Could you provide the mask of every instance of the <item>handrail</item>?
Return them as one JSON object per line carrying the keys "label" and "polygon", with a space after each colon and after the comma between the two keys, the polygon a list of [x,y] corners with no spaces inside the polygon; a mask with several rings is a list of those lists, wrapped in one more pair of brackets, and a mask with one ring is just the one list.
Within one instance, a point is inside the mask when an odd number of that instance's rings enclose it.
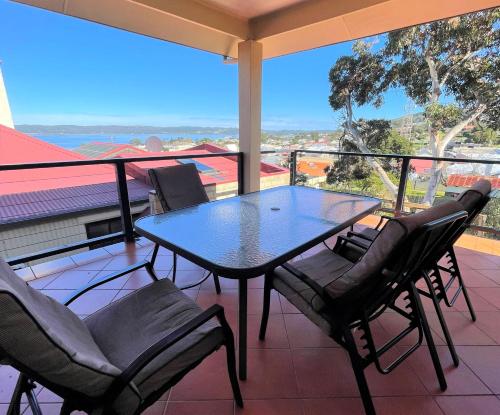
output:
{"label": "handrail", "polygon": [[228,157],[233,156],[240,157],[242,153],[240,152],[218,152],[220,153],[198,154],[170,155],[168,156],[154,156],[136,157],[101,159],[80,160],[47,162],[19,164],[6,164],[0,165],[0,171],[19,170],[45,168],[68,167],[87,165],[117,164],[134,162],[155,161],[168,160],[202,158],[221,157],[219,156]]}
{"label": "handrail", "polygon": [[[423,160],[438,161],[460,163],[471,163],[495,165],[500,164],[500,160],[459,158],[441,157],[421,156],[390,154],[349,152],[341,151],[318,150],[298,149],[292,151],[290,155],[290,185],[296,184],[297,168],[297,155],[301,153],[306,154],[323,154],[360,157],[387,158],[398,159],[402,161],[401,166],[401,172],[394,209],[391,209],[393,213],[397,214],[401,212],[403,208],[404,200],[410,167],[411,160]],[[471,224],[469,229],[490,233],[496,236],[500,236],[500,229],[489,227]],[[278,154],[280,151],[276,151]]]}
{"label": "handrail", "polygon": [[238,195],[243,192],[243,152],[217,152],[219,153],[170,155],[160,156],[126,157],[103,159],[60,161],[36,163],[16,164],[8,164],[0,165],[0,171],[12,171],[32,169],[39,169],[82,166],[93,165],[113,165],[115,168],[118,199],[118,203],[122,225],[122,232],[117,233],[98,238],[90,239],[70,244],[48,249],[38,252],[7,259],[7,262],[13,265],[17,265],[81,248],[93,246],[100,242],[116,240],[117,237],[122,236],[126,242],[130,242],[134,240],[136,236],[134,231],[127,184],[126,173],[126,164],[150,161],[209,158],[218,157],[235,157],[237,164],[237,171]]}
{"label": "handrail", "polygon": [[[118,202],[121,214],[124,241],[132,241],[135,237],[126,181],[126,174],[125,167],[127,163],[134,163],[152,161],[211,158],[216,157],[236,157],[237,165],[238,195],[243,193],[243,152],[219,152],[217,153],[172,155],[158,156],[124,157],[117,158],[45,162],[40,163],[10,164],[0,165],[0,171],[10,171],[45,168],[69,167],[92,165],[114,165],[116,170],[118,194],[119,198]],[[405,190],[411,160],[425,160],[463,163],[500,164],[500,160],[452,158],[446,157],[418,156],[393,154],[365,153],[339,151],[298,149],[296,150],[263,150],[260,154],[290,154],[290,184],[296,184],[297,155],[301,153],[308,154],[323,154],[365,157],[402,159],[402,165],[401,174],[395,208],[395,212],[402,210]],[[78,248],[95,245],[98,238],[83,241],[42,251],[34,254],[13,258],[9,261],[17,264],[47,256],[69,251]],[[499,235],[500,231],[494,228],[472,225],[471,228]],[[111,240],[117,238],[118,234],[113,234],[102,238]]]}

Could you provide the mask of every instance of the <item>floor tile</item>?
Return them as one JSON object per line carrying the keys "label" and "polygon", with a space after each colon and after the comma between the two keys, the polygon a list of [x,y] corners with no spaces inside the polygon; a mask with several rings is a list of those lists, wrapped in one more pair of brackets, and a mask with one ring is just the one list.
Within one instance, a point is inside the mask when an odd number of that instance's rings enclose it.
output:
{"label": "floor tile", "polygon": [[482,297],[487,301],[498,309],[500,309],[500,287],[496,288],[474,288],[474,291]]}
{"label": "floor tile", "polygon": [[142,414],[147,415],[163,415],[165,411],[167,404],[167,402],[163,401],[158,401],[146,409]]}
{"label": "floor tile", "polygon": [[296,349],[292,350],[293,362],[298,384],[300,397],[304,398],[323,397],[345,396],[358,397],[358,390],[353,371],[347,354],[343,349],[335,348],[325,348],[323,349]]}
{"label": "floor tile", "polygon": [[76,269],[72,269],[63,272],[56,278],[45,287],[43,288],[50,289],[77,289],[83,287],[95,277],[98,271],[81,271]]}
{"label": "floor tile", "polygon": [[111,302],[118,292],[118,290],[91,290],[83,295],[70,305],[70,309],[77,314],[91,314],[107,305]]}
{"label": "floor tile", "polygon": [[114,271],[118,271],[123,269],[129,266],[144,260],[147,258],[143,255],[137,255],[131,254],[129,255],[122,255],[114,256],[111,260],[103,269],[108,270]]}
{"label": "floor tile", "polygon": [[500,394],[500,346],[457,346],[457,352],[461,358],[467,365],[486,385],[493,393]]}
{"label": "floor tile", "polygon": [[15,273],[21,278],[26,281],[30,281],[35,279],[36,278],[35,275],[32,270],[31,267],[26,267],[22,268],[15,270]]}
{"label": "floor tile", "polygon": [[374,397],[374,405],[378,415],[424,415],[444,415],[440,408],[432,397]]}
{"label": "floor tile", "polygon": [[248,376],[247,380],[241,383],[242,392],[244,397],[248,399],[290,398],[294,398],[298,397],[298,392],[297,385],[295,380],[294,367],[291,354],[289,350],[274,349],[249,349],[247,357],[248,369]]}
{"label": "floor tile", "polygon": [[454,366],[449,350],[446,346],[440,346],[437,348],[442,367],[446,377],[448,387],[445,391],[441,391],[431,359],[428,348],[423,345],[409,357],[408,361],[430,394],[439,395],[471,395],[490,394],[491,392],[485,385],[464,362],[460,362],[458,367]]}
{"label": "floor tile", "polygon": [[286,329],[291,348],[320,347],[338,347],[334,340],[330,338],[319,328],[306,317],[302,314],[284,314]]}
{"label": "floor tile", "polygon": [[444,413],[446,415],[496,415],[500,414],[500,400],[493,396],[481,396],[483,397],[475,396],[446,396],[441,397],[437,397],[436,401]]}
{"label": "floor tile", "polygon": [[261,320],[261,315],[248,315],[248,333],[247,340],[249,348],[289,348],[289,344],[284,320],[282,314],[270,314],[267,327],[266,336],[264,341],[258,340]]}
{"label": "floor tile", "polygon": [[[491,345],[496,343],[491,338],[484,333],[468,318],[461,313],[457,312],[451,312],[444,315],[447,325],[455,345]],[[434,332],[435,332],[444,340],[440,324],[437,315],[428,313],[427,312],[429,323]]]}
{"label": "floor tile", "polygon": [[500,345],[500,312],[476,312],[477,319],[475,325],[483,332],[493,339],[496,343]]}
{"label": "floor tile", "polygon": [[320,399],[303,399],[302,401],[305,415],[347,415],[345,414],[354,415],[365,415],[362,402],[360,398],[324,398]]}
{"label": "floor tile", "polygon": [[495,282],[498,285],[500,285],[500,262],[497,269],[483,270],[478,271],[484,276]]}
{"label": "floor tile", "polygon": [[11,399],[17,380],[19,372],[13,368],[9,366],[4,365],[0,365],[0,403],[9,403]]}
{"label": "floor tile", "polygon": [[296,399],[269,399],[265,400],[246,400],[244,403],[244,409],[236,408],[235,414],[238,415],[303,415],[302,402]]}
{"label": "floor tile", "polygon": [[99,248],[95,249],[89,250],[72,255],[71,258],[78,266],[105,259],[111,259],[112,255],[104,248]]}
{"label": "floor tile", "polygon": [[229,400],[209,400],[211,401],[192,402],[180,402],[170,401],[167,405],[165,415],[233,415],[233,401]]}
{"label": "floor tile", "polygon": [[202,363],[185,376],[178,384],[173,387],[170,397],[170,401],[214,400],[220,399],[223,400],[231,400],[233,397],[227,371],[225,349],[221,348],[220,350],[205,358]]}
{"label": "floor tile", "polygon": [[77,265],[68,257],[61,258],[42,263],[36,264],[31,267],[36,277],[39,278],[55,273],[64,271],[71,268],[73,268]]}

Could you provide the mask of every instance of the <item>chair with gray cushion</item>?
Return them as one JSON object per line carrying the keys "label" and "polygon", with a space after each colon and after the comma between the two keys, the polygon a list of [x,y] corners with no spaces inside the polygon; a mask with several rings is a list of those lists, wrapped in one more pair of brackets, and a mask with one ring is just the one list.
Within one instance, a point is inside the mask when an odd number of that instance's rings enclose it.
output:
{"label": "chair with gray cushion", "polygon": [[[237,405],[243,406],[235,369],[234,342],[232,332],[225,318],[223,308],[217,305],[203,311],[168,279],[157,280],[150,263],[142,262],[91,283],[70,296],[64,305],[32,288],[16,275],[4,261],[0,260],[0,361],[21,371],[8,412],[12,415],[20,413],[21,397],[26,394],[33,414],[41,414],[33,389],[36,381],[64,399],[61,414],[70,414],[74,409],[94,414],[138,414],[156,401],[159,397],[206,357],[224,345],[226,349],[229,375]],[[153,279],[152,283],[114,302],[82,321],[67,306],[91,289],[136,270],[144,266]]]}
{"label": "chair with gray cushion", "polygon": [[[400,364],[426,340],[434,367],[442,390],[446,390],[446,382],[433,340],[415,284],[420,275],[420,268],[430,256],[433,249],[440,244],[442,237],[466,220],[467,214],[458,202],[449,202],[436,208],[432,208],[418,214],[391,220],[361,257],[355,263],[327,249],[307,258],[284,264],[265,277],[264,308],[259,337],[264,341],[269,313],[271,289],[275,289],[348,352],[366,412],[370,415],[376,414],[363,370],[373,363],[381,374],[387,374]],[[387,309],[391,309],[409,321],[407,327],[382,346],[377,346],[369,325]],[[418,334],[416,343],[404,351],[391,363],[384,366],[379,358],[392,349],[404,338],[414,330]],[[361,343],[357,345],[354,339],[355,331]],[[395,303],[398,298],[403,299],[406,304]]]}
{"label": "chair with gray cushion", "polygon": [[[195,165],[196,164],[190,163],[173,166],[150,169],[148,171],[151,182],[164,212],[181,209],[209,202],[208,196],[202,183]],[[213,276],[217,294],[221,292],[219,280],[217,274],[209,273],[201,280],[182,289],[191,288],[202,283],[211,275]],[[177,253],[173,252],[173,263],[172,280],[175,284],[177,266]],[[156,243],[151,260],[153,266],[160,246]]]}
{"label": "chair with gray cushion", "polygon": [[[483,179],[478,181],[470,188],[465,190],[455,198],[463,207],[468,214],[467,220],[438,247],[436,249],[432,260],[429,264],[429,268],[426,272],[427,291],[420,290],[422,294],[432,299],[434,303],[444,302],[448,307],[452,307],[461,293],[463,294],[471,316],[472,320],[476,322],[476,316],[464,282],[460,270],[454,249],[454,245],[458,239],[473,222],[490,200],[491,184],[488,180]],[[347,239],[356,241],[357,245],[351,245],[343,251],[343,255],[351,259],[356,259],[365,251],[379,233],[387,217],[383,216],[376,228],[366,228],[359,232],[351,232],[347,233]],[[443,272],[448,275],[447,282],[443,278]],[[449,295],[448,291],[453,287],[454,293]],[[454,357],[455,363],[458,364],[458,358]],[[441,316],[441,309],[436,312]],[[455,290],[455,280],[458,284]]]}

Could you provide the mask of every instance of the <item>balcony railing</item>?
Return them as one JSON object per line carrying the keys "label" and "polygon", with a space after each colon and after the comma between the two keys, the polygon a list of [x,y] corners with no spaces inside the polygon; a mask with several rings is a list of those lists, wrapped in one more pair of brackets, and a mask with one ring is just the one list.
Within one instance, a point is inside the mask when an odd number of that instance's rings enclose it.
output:
{"label": "balcony railing", "polygon": [[[115,167],[118,198],[122,227],[122,231],[103,236],[48,249],[34,253],[11,258],[6,261],[13,266],[72,251],[83,248],[88,248],[122,239],[126,241],[132,241],[135,237],[126,177],[126,164],[131,163],[188,159],[196,159],[218,157],[235,157],[237,164],[237,183],[238,195],[243,192],[243,152],[225,152],[223,153],[199,154],[190,154],[170,156],[138,157],[97,160],[86,160],[55,162],[35,163],[11,165],[0,165],[0,172],[7,171],[79,166],[111,165]],[[456,163],[463,163],[500,164],[497,160],[438,158],[423,156],[409,156],[403,155],[370,153],[370,154],[335,151],[311,150],[295,150],[290,152],[286,151],[263,151],[262,154],[281,153],[290,159],[290,184],[295,185],[297,181],[297,158],[301,154],[329,155],[335,157],[343,156],[362,157],[371,157],[381,159],[396,159],[401,161],[397,196],[393,208],[383,209],[397,214],[403,210],[407,184],[409,177],[411,161],[416,160],[442,161]],[[492,227],[474,225],[470,227],[477,231],[491,233],[496,237],[500,236],[500,230]]]}
{"label": "balcony railing", "polygon": [[243,153],[239,152],[224,152],[222,153],[198,154],[190,154],[166,156],[133,157],[127,158],[108,159],[34,163],[9,165],[0,165],[0,172],[5,171],[13,171],[35,169],[45,169],[63,167],[107,165],[112,165],[115,167],[118,201],[122,227],[122,231],[103,236],[48,249],[27,255],[23,255],[7,259],[8,263],[13,266],[72,251],[83,248],[96,246],[105,243],[109,243],[123,238],[126,241],[133,241],[135,236],[134,232],[133,225],[126,174],[126,165],[130,163],[190,159],[197,159],[219,157],[235,157],[237,164],[237,190],[239,195],[243,190]]}
{"label": "balcony railing", "polygon": [[[327,155],[335,157],[345,156],[348,157],[354,157],[396,160],[400,162],[398,167],[399,171],[398,188],[396,197],[393,208],[383,208],[382,210],[390,212],[396,215],[403,211],[407,192],[407,185],[409,181],[411,162],[414,160],[422,160],[455,163],[460,163],[490,165],[500,165],[500,160],[496,160],[461,158],[451,158],[449,157],[437,158],[429,156],[415,156],[391,154],[365,153],[335,151],[313,150],[302,149],[290,152],[290,184],[295,185],[297,182],[298,168],[298,157],[302,154]],[[471,225],[470,229],[476,231],[488,233],[496,237],[500,237],[500,229],[488,226]],[[499,199],[490,201],[490,203],[500,203]]]}

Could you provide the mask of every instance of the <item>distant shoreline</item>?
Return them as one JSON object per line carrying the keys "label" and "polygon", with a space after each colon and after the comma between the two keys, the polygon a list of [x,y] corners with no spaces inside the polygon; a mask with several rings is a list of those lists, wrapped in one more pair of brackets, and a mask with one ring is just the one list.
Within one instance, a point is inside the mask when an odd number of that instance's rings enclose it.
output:
{"label": "distant shoreline", "polygon": [[[187,126],[166,127],[144,126],[117,126],[107,125],[101,126],[97,125],[91,126],[67,125],[39,125],[23,124],[21,125],[16,125],[16,129],[26,134],[49,135],[78,135],[82,134],[101,135],[122,135],[127,134],[146,135],[158,135],[163,134],[181,136],[211,134],[237,137],[239,133],[239,128],[211,127]],[[279,135],[297,134],[308,132],[331,133],[336,130],[285,130],[263,130],[264,133]]]}

